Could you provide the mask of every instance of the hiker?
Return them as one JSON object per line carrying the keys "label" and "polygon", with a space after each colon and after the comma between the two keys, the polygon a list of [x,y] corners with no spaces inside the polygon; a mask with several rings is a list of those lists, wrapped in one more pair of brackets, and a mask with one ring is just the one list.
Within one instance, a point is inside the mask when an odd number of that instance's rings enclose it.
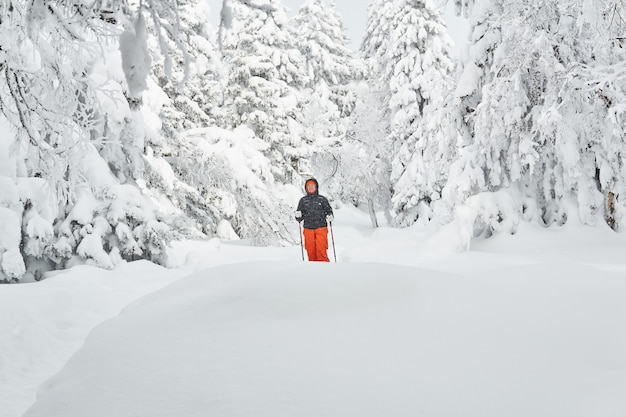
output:
{"label": "hiker", "polygon": [[328,229],[327,224],[333,221],[333,212],[327,198],[318,193],[318,181],[314,178],[310,178],[305,183],[305,187],[306,195],[300,199],[295,216],[297,222],[303,222],[305,246],[309,261],[313,261],[330,262],[327,254],[328,246]]}

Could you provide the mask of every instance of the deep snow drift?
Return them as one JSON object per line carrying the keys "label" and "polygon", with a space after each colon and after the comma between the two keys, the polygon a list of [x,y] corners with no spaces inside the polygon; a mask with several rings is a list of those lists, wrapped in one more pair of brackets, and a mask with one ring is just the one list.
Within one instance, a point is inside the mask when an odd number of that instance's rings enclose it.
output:
{"label": "deep snow drift", "polygon": [[371,263],[311,264],[274,262],[229,265],[198,273],[139,301],[117,318],[96,329],[65,369],[42,388],[39,401],[24,417],[192,416],[409,416],[430,415],[453,416],[619,416],[626,408],[625,339],[622,323],[626,315],[626,282],[622,274],[609,273],[578,265],[541,264],[500,271],[485,276],[463,277],[429,270]]}
{"label": "deep snow drift", "polygon": [[[14,412],[7,417],[18,417],[29,405],[21,394],[44,379],[43,362],[51,376],[55,359],[44,348],[54,351],[60,368],[96,321],[115,315],[119,306],[142,294],[152,293],[129,305],[120,315],[96,327],[63,369],[40,387],[37,400],[23,417],[172,416],[427,416],[622,416],[626,414],[626,302],[626,242],[621,234],[574,225],[547,230],[524,225],[517,235],[476,241],[472,251],[460,254],[434,251],[424,229],[368,229],[367,216],[351,208],[336,210],[335,238],[339,263],[313,264],[299,262],[300,248],[257,248],[218,241],[179,244],[181,268],[169,270],[137,262],[98,277],[96,269],[83,267],[62,273],[40,283],[0,288],[0,296],[12,292],[13,305],[21,314],[9,314],[14,331],[0,350],[0,392],[21,386],[14,396],[0,396],[0,409]],[[4,301],[1,305],[0,326],[7,326]],[[4,365],[19,362],[22,374]],[[42,309],[32,295],[44,298]],[[71,334],[72,346],[61,341]]]}

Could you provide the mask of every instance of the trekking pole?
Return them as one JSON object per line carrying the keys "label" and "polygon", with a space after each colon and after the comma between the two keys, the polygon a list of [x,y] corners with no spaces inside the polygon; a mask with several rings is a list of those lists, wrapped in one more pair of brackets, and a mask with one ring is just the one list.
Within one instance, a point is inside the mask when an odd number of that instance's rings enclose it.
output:
{"label": "trekking pole", "polygon": [[299,226],[299,230],[300,240],[302,256],[302,261],[306,260],[304,258],[303,240],[302,237],[302,227],[301,222],[298,222]]}
{"label": "trekking pole", "polygon": [[334,260],[336,264],[337,260],[335,248],[334,235],[332,226],[332,222],[329,222],[330,227],[331,235],[333,250]]}

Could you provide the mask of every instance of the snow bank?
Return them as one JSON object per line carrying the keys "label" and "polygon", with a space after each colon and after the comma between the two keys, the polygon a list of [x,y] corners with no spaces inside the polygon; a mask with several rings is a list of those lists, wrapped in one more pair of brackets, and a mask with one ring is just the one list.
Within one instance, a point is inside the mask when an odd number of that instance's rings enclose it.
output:
{"label": "snow bank", "polygon": [[120,310],[130,302],[171,282],[182,275],[181,270],[168,270],[145,261],[122,264],[112,271],[85,266],[80,266],[58,273],[53,277],[36,283],[0,286],[0,389],[0,415],[19,417],[35,400],[36,389],[41,382],[55,374],[76,350],[80,347],[90,331],[98,324],[118,314]]}
{"label": "snow bank", "polygon": [[583,265],[554,263],[529,265],[464,276],[418,268],[370,263],[313,264],[286,262],[256,262],[218,267],[184,279],[133,304],[118,317],[97,328],[63,370],[41,388],[38,401],[23,417],[200,416],[344,417],[437,415],[442,416],[476,415],[483,417],[623,416],[626,411],[626,338],[622,325],[626,319],[626,280],[623,275]]}

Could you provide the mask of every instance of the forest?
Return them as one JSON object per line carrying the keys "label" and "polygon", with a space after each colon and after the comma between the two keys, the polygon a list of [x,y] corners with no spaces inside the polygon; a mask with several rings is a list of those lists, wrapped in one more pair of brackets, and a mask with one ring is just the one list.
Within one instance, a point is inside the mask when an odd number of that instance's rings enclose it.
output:
{"label": "forest", "polygon": [[[458,250],[468,250],[474,237],[514,232],[522,221],[549,227],[574,222],[592,226],[600,219],[618,233],[625,227],[626,57],[622,0],[449,0],[472,28],[463,59],[456,57],[441,13],[432,0],[373,0],[369,2],[367,30],[358,51],[351,51],[334,0],[308,0],[291,19],[280,0],[223,0],[219,27],[211,26],[205,0],[0,0],[0,283],[39,280],[45,272],[87,263],[109,269],[125,260],[145,259],[167,265],[167,247],[174,239],[246,239],[256,245],[291,245],[297,241],[288,227],[305,179],[314,175],[333,204],[352,204],[369,212],[373,228],[382,223],[400,227],[445,225],[462,239]],[[578,208],[576,219],[567,208],[573,204]]]}

